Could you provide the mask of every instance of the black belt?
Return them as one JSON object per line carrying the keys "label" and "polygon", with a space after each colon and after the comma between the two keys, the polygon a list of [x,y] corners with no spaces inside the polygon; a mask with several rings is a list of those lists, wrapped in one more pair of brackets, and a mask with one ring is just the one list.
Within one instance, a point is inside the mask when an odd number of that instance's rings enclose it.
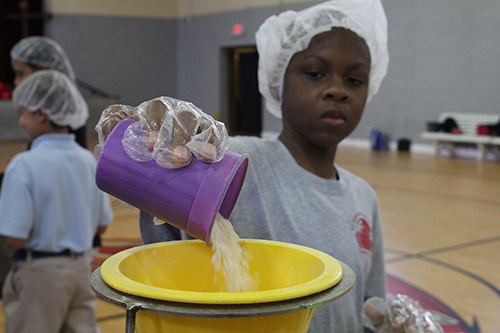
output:
{"label": "black belt", "polygon": [[36,259],[54,257],[66,256],[67,257],[77,257],[84,256],[85,252],[80,253],[71,251],[72,250],[67,249],[61,252],[51,252],[35,251],[23,249],[19,249],[14,254],[14,260],[19,261],[25,261],[30,255],[32,259]]}

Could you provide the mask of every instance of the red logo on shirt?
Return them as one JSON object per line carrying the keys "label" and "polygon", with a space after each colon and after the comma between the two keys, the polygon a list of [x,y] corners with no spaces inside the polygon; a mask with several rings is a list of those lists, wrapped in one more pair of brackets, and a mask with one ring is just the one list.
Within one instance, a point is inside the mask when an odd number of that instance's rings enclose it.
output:
{"label": "red logo on shirt", "polygon": [[371,255],[372,247],[371,228],[367,221],[367,217],[360,213],[354,217],[353,222],[350,228],[355,232],[358,243],[362,252],[366,253],[367,255]]}

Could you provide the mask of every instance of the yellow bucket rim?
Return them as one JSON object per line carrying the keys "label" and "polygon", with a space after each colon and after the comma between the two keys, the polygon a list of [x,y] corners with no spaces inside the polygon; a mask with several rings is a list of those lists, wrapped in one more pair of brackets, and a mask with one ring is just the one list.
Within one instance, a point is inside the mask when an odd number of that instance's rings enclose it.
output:
{"label": "yellow bucket rim", "polygon": [[112,288],[131,295],[152,299],[175,302],[202,304],[245,304],[275,302],[303,297],[323,291],[336,285],[342,279],[342,267],[338,261],[324,252],[300,245],[276,241],[252,239],[242,239],[241,242],[248,243],[274,245],[298,250],[309,254],[321,260],[324,264],[324,271],[317,277],[307,282],[298,285],[270,290],[246,292],[202,292],[168,289],[145,285],[129,278],[122,273],[119,268],[121,261],[133,254],[152,248],[161,247],[180,243],[203,242],[199,240],[187,240],[163,242],[139,246],[124,250],[109,257],[104,261],[100,269],[103,280]]}

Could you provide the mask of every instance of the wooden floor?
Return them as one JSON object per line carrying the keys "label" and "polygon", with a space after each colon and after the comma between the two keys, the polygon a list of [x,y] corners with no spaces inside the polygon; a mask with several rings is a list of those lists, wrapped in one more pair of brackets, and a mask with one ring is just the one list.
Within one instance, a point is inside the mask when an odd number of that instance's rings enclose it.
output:
{"label": "wooden floor", "polygon": [[[377,152],[361,149],[341,147],[337,160],[338,164],[367,180],[374,188],[379,197],[383,223],[388,277],[402,284],[411,291],[419,293],[441,307],[449,315],[443,315],[441,320],[462,328],[446,332],[469,332],[496,333],[500,330],[500,162],[478,162],[466,159],[454,159],[425,155],[391,152]],[[116,218],[104,236],[103,247],[98,259],[103,260],[112,253],[128,247],[140,244],[136,210],[128,210],[113,199],[113,206]],[[98,310],[99,325],[103,333],[125,332],[125,310],[100,300]],[[0,167],[2,171],[12,154],[25,149],[26,144],[17,142],[0,143]],[[3,316],[0,312],[0,325],[3,326]]]}

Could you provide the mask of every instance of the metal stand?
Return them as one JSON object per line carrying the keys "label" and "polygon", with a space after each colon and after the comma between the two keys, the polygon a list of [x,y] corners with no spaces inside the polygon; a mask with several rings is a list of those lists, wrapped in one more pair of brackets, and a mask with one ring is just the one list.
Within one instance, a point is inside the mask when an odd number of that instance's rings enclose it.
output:
{"label": "metal stand", "polygon": [[103,299],[110,302],[126,308],[126,333],[134,333],[135,327],[135,318],[136,312],[140,310],[164,314],[180,316],[197,317],[225,318],[263,316],[280,314],[313,308],[335,300],[343,296],[351,290],[355,281],[355,275],[351,268],[339,260],[342,267],[343,276],[340,282],[336,285],[324,291],[314,294],[294,299],[267,303],[245,304],[200,304],[175,302],[151,299],[127,294],[112,288],[103,281],[99,267],[92,273],[90,282],[91,286],[95,293]]}

